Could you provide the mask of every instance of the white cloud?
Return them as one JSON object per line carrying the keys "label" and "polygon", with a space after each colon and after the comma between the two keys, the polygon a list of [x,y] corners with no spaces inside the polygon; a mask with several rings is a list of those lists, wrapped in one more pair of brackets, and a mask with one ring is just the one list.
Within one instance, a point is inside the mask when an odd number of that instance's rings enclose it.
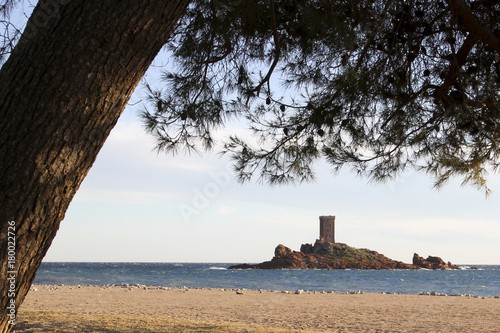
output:
{"label": "white cloud", "polygon": [[139,204],[143,204],[157,202],[173,197],[174,195],[163,192],[155,192],[133,191],[114,190],[92,189],[78,192],[74,199],[75,202],[97,202],[118,203]]}
{"label": "white cloud", "polygon": [[226,206],[224,205],[219,207],[219,212],[218,210],[219,215],[228,215],[237,210],[237,208],[232,206]]}
{"label": "white cloud", "polygon": [[148,167],[160,170],[176,170],[202,172],[214,171],[217,168],[213,165],[214,157],[207,154],[208,158],[204,156],[192,155],[194,156],[187,155],[182,152],[174,156],[161,152],[155,152],[155,147],[154,138],[145,131],[141,124],[139,119],[132,120],[129,119],[125,120],[121,120],[115,127],[108,138],[101,154],[114,157],[109,162],[118,164],[124,167],[131,167],[139,164],[141,168]]}
{"label": "white cloud", "polygon": [[393,232],[400,232],[417,236],[429,236],[441,234],[460,234],[474,236],[479,236],[487,238],[496,238],[500,240],[500,225],[497,221],[461,219],[451,218],[426,218],[422,220],[413,219],[405,221],[384,221],[376,224],[376,227]]}

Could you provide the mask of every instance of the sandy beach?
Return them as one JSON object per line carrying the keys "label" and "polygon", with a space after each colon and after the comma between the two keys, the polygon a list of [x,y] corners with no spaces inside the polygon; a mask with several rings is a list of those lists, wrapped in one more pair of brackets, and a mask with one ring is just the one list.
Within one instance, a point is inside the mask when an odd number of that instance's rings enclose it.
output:
{"label": "sandy beach", "polygon": [[[301,293],[274,291],[207,289],[169,288],[105,286],[34,286],[35,290],[30,291],[18,314],[16,332],[54,331],[63,332],[79,331],[126,332],[214,332],[218,331],[261,332],[315,331],[328,332],[500,332],[500,299],[453,296],[437,296],[382,294]],[[128,323],[127,329],[120,329],[122,321]],[[175,329],[176,325],[192,328],[186,329]],[[92,326],[77,326],[83,321]]]}

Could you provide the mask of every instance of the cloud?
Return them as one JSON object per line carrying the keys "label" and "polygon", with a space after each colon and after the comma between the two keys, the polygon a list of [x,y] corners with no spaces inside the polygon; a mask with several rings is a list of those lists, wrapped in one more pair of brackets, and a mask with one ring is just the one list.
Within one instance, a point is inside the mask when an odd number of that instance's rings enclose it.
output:
{"label": "cloud", "polygon": [[[431,218],[425,217],[420,219],[396,220],[389,220],[379,221],[369,227],[376,229],[383,233],[396,233],[405,234],[413,237],[438,238],[451,235],[462,236],[469,238],[473,238],[496,239],[500,240],[500,224],[496,221],[486,219],[484,220],[477,220],[454,218]],[[349,229],[360,230],[364,229],[364,225],[360,224],[356,226],[350,225]]]}
{"label": "cloud", "polygon": [[237,207],[227,206],[224,205],[219,207],[219,212],[218,210],[219,215],[228,215],[235,211]]}
{"label": "cloud", "polygon": [[158,202],[175,196],[164,192],[130,191],[116,190],[88,189],[87,190],[78,192],[74,200],[76,202],[98,202],[136,204],[144,204]]}
{"label": "cloud", "polygon": [[142,127],[139,119],[131,119],[128,117],[120,120],[111,133],[106,142],[101,154],[107,157],[106,163],[113,163],[125,167],[131,167],[138,164],[142,168],[153,168],[159,170],[174,170],[202,172],[215,171],[214,160],[217,164],[217,159],[209,154],[202,156],[194,155],[192,156],[181,153],[174,156],[161,152],[155,152],[155,147],[154,138],[145,131]]}

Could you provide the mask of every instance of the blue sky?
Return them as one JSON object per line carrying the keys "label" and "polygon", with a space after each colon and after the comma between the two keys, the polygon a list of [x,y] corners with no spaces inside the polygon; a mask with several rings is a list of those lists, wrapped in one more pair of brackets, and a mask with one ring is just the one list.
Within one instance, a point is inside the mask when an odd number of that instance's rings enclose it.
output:
{"label": "blue sky", "polygon": [[[138,87],[138,92],[125,112],[112,132],[70,206],[44,261],[92,261],[101,262],[116,261],[139,262],[259,262],[271,259],[277,244],[283,244],[297,251],[302,243],[313,243],[319,236],[319,215],[336,215],[336,240],[355,247],[375,250],[393,259],[411,263],[414,251],[422,256],[436,255],[457,264],[500,264],[500,175],[489,176],[489,186],[494,193],[486,200],[482,192],[469,188],[462,188],[459,181],[453,181],[438,191],[432,188],[433,181],[428,176],[410,172],[390,184],[369,184],[367,179],[359,178],[345,170],[334,176],[323,162],[316,165],[317,182],[298,186],[272,187],[256,183],[238,184],[232,175],[230,161],[213,153],[200,156],[168,156],[154,152],[152,138],[146,135],[138,116],[142,86]],[[230,127],[224,130],[226,135],[237,132],[242,128]],[[29,5],[18,9],[29,13]],[[165,63],[160,59],[157,64]]]}
{"label": "blue sky", "polygon": [[[302,243],[313,243],[319,236],[319,215],[336,215],[336,240],[355,247],[375,250],[393,259],[410,262],[415,252],[422,256],[436,255],[457,264],[500,264],[500,220],[499,215],[500,175],[489,176],[489,185],[494,193],[486,200],[483,193],[467,187],[461,187],[459,181],[452,181],[439,191],[432,188],[433,181],[429,176],[409,172],[394,182],[385,184],[370,184],[366,178],[360,178],[346,170],[336,175],[332,174],[328,165],[320,163],[316,166],[317,182],[295,186],[271,187],[254,182],[241,185],[235,181],[229,160],[213,153],[200,156],[172,156],[155,153],[153,139],[146,134],[138,117],[140,103],[127,108],[105,144],[94,165],[71,204],[59,231],[44,261],[102,261],[161,262],[258,262],[271,259],[277,244],[283,244],[297,251]],[[225,134],[236,133],[241,128],[229,127],[224,130]],[[137,103],[140,98],[134,97],[132,102]]]}

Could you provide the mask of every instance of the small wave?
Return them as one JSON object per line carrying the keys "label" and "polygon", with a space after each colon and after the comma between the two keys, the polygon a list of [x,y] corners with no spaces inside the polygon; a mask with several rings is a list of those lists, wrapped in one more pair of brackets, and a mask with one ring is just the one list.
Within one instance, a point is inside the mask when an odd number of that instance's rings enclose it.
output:
{"label": "small wave", "polygon": [[[477,266],[473,266],[461,265],[463,266],[458,266],[458,269],[461,270],[474,270],[483,271],[486,269],[483,267]],[[495,268],[488,268],[488,270],[498,270]]]}
{"label": "small wave", "polygon": [[228,269],[224,267],[212,266],[207,269],[212,270],[225,270]]}

